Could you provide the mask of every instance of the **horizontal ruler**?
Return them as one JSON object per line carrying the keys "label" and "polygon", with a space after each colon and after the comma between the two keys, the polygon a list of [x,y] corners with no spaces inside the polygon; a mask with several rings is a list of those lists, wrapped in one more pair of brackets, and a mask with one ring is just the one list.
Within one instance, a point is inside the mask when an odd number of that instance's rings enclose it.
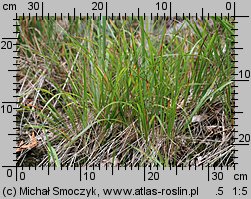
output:
{"label": "horizontal ruler", "polygon": [[[27,17],[36,16],[41,16],[42,18],[47,17],[68,17],[66,16],[81,17],[83,16],[92,17],[111,16],[112,17],[118,16],[119,18],[125,17],[129,17],[150,16],[151,18],[160,16],[167,17],[179,16],[184,18],[186,16],[189,18],[193,16],[202,18],[212,16],[224,16],[238,18],[242,18],[249,17],[248,15],[244,15],[236,12],[236,2],[227,1],[223,1],[219,6],[219,1],[215,1],[214,7],[211,0],[209,5],[207,2],[192,4],[184,7],[184,3],[181,1],[144,1],[144,3],[140,2],[136,2],[131,0],[131,6],[128,8],[129,1],[89,1],[85,1],[84,7],[82,1],[74,1],[74,5],[70,2],[64,2],[65,7],[58,6],[58,2],[54,1],[49,3],[44,1],[25,1],[25,3],[3,3],[2,8],[3,12],[7,13],[11,12],[15,12],[19,16]],[[178,11],[182,6],[182,12]]]}
{"label": "horizontal ruler", "polygon": [[[73,198],[77,198],[83,193],[85,197],[94,198],[129,198],[133,196],[133,198],[152,198],[158,196],[158,198],[165,198],[173,196],[178,196],[186,198],[200,198],[204,196],[214,198],[217,196],[223,196],[227,198],[233,198],[237,196],[244,196],[248,195],[247,183],[248,175],[232,168],[221,168],[205,167],[202,171],[202,167],[186,167],[182,168],[176,167],[165,168],[155,167],[103,167],[69,167],[57,168],[43,167],[30,168],[26,167],[22,168],[17,167],[13,168],[9,168],[1,169],[1,175],[6,177],[2,194],[8,195],[8,197],[13,196],[20,198],[31,198],[35,195],[45,198],[68,198],[69,194]],[[87,192],[93,193],[88,196]]]}

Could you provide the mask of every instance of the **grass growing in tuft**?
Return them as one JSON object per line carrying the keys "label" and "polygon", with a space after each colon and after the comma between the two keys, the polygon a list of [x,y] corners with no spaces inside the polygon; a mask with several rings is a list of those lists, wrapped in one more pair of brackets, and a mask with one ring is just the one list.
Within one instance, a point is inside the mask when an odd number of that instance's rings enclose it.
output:
{"label": "grass growing in tuft", "polygon": [[[20,136],[29,131],[35,131],[41,145],[32,150],[36,159],[36,164],[86,164],[102,163],[139,164],[149,163],[162,164],[181,164],[188,165],[191,160],[196,164],[207,163],[211,165],[232,165],[232,150],[231,141],[232,136],[231,118],[232,114],[231,103],[231,73],[233,73],[231,52],[232,42],[232,24],[226,19],[195,20],[153,19],[141,19],[130,18],[124,20],[105,18],[98,20],[82,18],[57,20],[24,19],[20,21],[21,40],[20,51],[21,62],[18,82],[22,84],[20,91],[22,105],[19,114],[21,119]],[[19,156],[19,161],[27,165],[34,163],[25,160],[29,152],[22,152]]]}

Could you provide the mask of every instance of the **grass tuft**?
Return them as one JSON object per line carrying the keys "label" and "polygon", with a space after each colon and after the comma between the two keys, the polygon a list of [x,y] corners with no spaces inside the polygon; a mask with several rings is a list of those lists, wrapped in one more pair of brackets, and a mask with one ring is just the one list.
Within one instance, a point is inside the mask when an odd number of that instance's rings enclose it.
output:
{"label": "grass tuft", "polygon": [[[40,144],[36,149],[30,149],[34,153],[29,155],[29,151],[22,152],[19,156],[19,164],[43,164],[47,163],[59,165],[110,163],[142,164],[146,163],[165,164],[182,164],[187,165],[192,161],[198,164],[204,163],[217,166],[233,164],[231,140],[232,136],[231,118],[233,114],[231,107],[231,84],[233,69],[231,50],[233,38],[232,25],[227,19],[213,18],[204,21],[195,18],[182,20],[158,18],[153,20],[129,18],[124,20],[105,18],[98,20],[83,18],[74,20],[70,18],[37,20],[33,18],[20,20],[20,52],[21,62],[19,75],[21,102],[19,113],[21,119],[20,136],[24,136],[25,132],[35,131]],[[34,157],[34,161],[26,160],[26,154]],[[201,119],[194,122],[196,117]]]}

